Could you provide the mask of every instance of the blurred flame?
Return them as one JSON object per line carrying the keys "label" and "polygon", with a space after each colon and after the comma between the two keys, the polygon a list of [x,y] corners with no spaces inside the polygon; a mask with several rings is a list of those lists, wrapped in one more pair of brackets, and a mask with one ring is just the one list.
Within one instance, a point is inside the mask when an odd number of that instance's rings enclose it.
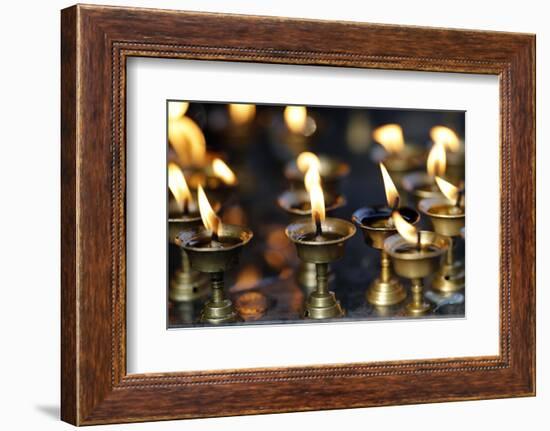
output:
{"label": "blurred flame", "polygon": [[307,123],[307,111],[306,107],[302,106],[287,106],[284,111],[284,119],[287,126],[290,131],[294,133],[303,133],[306,127]]}
{"label": "blurred flame", "polygon": [[402,128],[397,124],[385,124],[387,125],[381,126],[374,130],[373,135],[374,140],[384,147],[387,152],[391,154],[395,154],[401,152],[404,148],[404,138]]}
{"label": "blurred flame", "polygon": [[445,180],[440,177],[436,176],[435,180],[439,188],[445,197],[454,203],[459,199],[460,193],[460,189],[449,182]]}
{"label": "blurred flame", "polygon": [[198,201],[200,214],[204,227],[212,234],[219,234],[222,225],[221,221],[217,216],[211,206],[203,189],[200,184],[198,187]]}
{"label": "blurred flame", "polygon": [[231,121],[235,124],[239,125],[243,125],[248,123],[252,121],[255,115],[256,111],[256,106],[253,104],[229,104],[229,114]]}
{"label": "blurred flame", "polygon": [[189,189],[183,173],[179,167],[174,163],[170,162],[168,166],[168,186],[170,190],[174,196],[178,205],[179,212],[182,212],[188,206],[193,203],[192,196]]}
{"label": "blurred flame", "polygon": [[459,139],[456,133],[451,129],[447,127],[443,126],[434,126],[430,131],[430,135],[433,142],[439,142],[443,144],[449,151],[454,152],[459,151],[460,147]]}
{"label": "blurred flame", "polygon": [[324,196],[322,188],[320,183],[312,183],[309,192],[310,196],[311,208],[311,213],[314,224],[316,224],[318,221],[323,222],[325,219],[325,207]]}
{"label": "blurred flame", "polygon": [[213,172],[215,176],[221,179],[225,184],[229,185],[233,185],[237,184],[237,179],[234,173],[228,166],[224,161],[218,158],[215,158],[212,163]]}
{"label": "blurred flame", "polygon": [[173,120],[178,119],[183,116],[186,112],[189,106],[189,102],[182,102],[170,101],[168,104],[168,114],[169,120]]}
{"label": "blurred flame", "polygon": [[427,160],[427,173],[432,177],[437,175],[440,176],[444,175],[446,170],[446,155],[445,146],[440,142],[435,142],[432,147],[429,153]]}
{"label": "blurred flame", "polygon": [[383,163],[380,163],[380,169],[382,173],[387,203],[390,208],[394,208],[398,204],[399,194],[392,179]]}
{"label": "blurred flame", "polygon": [[206,143],[205,138],[199,126],[189,117],[184,116],[180,118],[170,120],[168,126],[168,136],[170,144],[172,145],[180,161],[186,166],[203,166],[205,161],[206,151]]}
{"label": "blurred flame", "polygon": [[296,160],[297,168],[303,173],[307,172],[310,167],[315,166],[319,172],[320,171],[321,165],[320,159],[314,153],[306,151],[299,154]]}

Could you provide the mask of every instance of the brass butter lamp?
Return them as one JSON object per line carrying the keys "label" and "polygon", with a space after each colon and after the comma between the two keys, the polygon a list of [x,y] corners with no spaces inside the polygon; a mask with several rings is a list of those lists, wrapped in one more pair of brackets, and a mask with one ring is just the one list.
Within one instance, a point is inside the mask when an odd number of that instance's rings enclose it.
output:
{"label": "brass butter lamp", "polygon": [[433,274],[439,270],[443,254],[447,251],[450,243],[448,237],[429,231],[419,231],[411,224],[406,221],[398,212],[394,210],[392,217],[398,233],[387,238],[384,243],[384,250],[390,255],[395,272],[400,276],[411,280],[411,300],[406,306],[406,313],[411,316],[423,316],[432,309],[432,305],[425,300],[423,279]]}
{"label": "brass butter lamp", "polygon": [[[302,219],[290,224],[286,229],[286,234],[296,247],[299,258],[303,261],[316,265],[316,286],[314,291],[309,294],[305,306],[304,317],[312,319],[325,319],[343,317],[344,310],[333,292],[329,291],[328,282],[328,267],[330,263],[342,257],[344,253],[344,243],[356,233],[356,227],[348,221],[335,218],[325,218],[324,196],[320,181],[310,183],[309,189],[312,220]],[[313,173],[312,177],[318,177],[317,167],[311,166],[306,175]]]}
{"label": "brass butter lamp", "polygon": [[[380,271],[378,276],[369,286],[366,293],[367,301],[376,306],[385,307],[397,304],[403,301],[407,295],[406,291],[400,281],[395,277],[391,268],[391,261],[389,255],[384,249],[384,241],[389,237],[397,233],[392,217],[392,208],[397,208],[399,204],[399,194],[384,164],[380,163],[380,167],[384,183],[388,206],[369,206],[357,209],[351,218],[363,233],[365,241],[371,247],[380,251]],[[412,208],[403,207],[396,210],[409,223],[415,225],[419,220],[419,214]]]}
{"label": "brass butter lamp", "polygon": [[371,159],[376,163],[383,163],[391,175],[399,184],[406,173],[420,168],[426,158],[426,153],[424,149],[418,145],[405,142],[403,131],[401,126],[397,124],[386,124],[376,128],[373,132],[373,139],[380,145],[373,147],[371,154]]}
{"label": "brass butter lamp", "polygon": [[403,177],[401,182],[402,188],[407,194],[410,200],[416,204],[422,199],[430,198],[441,197],[442,195],[435,181],[435,175],[444,176],[446,169],[446,151],[443,142],[435,142],[430,151],[426,163],[426,171],[417,171],[409,173]]}
{"label": "brass butter lamp", "polygon": [[325,192],[334,195],[338,195],[341,183],[345,177],[349,174],[350,168],[348,164],[327,156],[318,156],[308,151],[299,154],[297,158],[288,162],[285,167],[284,173],[285,177],[289,182],[291,189],[304,189],[305,175],[309,168],[312,164],[316,165],[323,182],[323,188]]}
{"label": "brass butter lamp", "polygon": [[177,244],[187,252],[192,268],[200,272],[210,274],[212,292],[211,296],[202,309],[200,318],[201,322],[215,324],[228,323],[242,320],[236,312],[230,299],[226,298],[224,290],[224,273],[237,265],[241,249],[252,239],[253,234],[250,229],[234,225],[222,224],[212,208],[201,186],[198,187],[198,197],[200,213],[204,226],[200,226],[194,229],[181,232],[176,239]]}
{"label": "brass butter lamp", "polygon": [[[285,211],[290,217],[291,222],[299,221],[303,219],[308,220],[311,218],[311,207],[309,194],[306,190],[300,189],[284,191],[278,198],[277,202],[279,207]],[[308,292],[314,289],[317,284],[317,273],[315,264],[302,261],[297,272],[297,282]],[[345,197],[341,195],[333,195],[325,192],[324,197],[327,204],[325,213],[329,214],[333,211],[344,206],[347,203]]]}
{"label": "brass butter lamp", "polygon": [[450,244],[446,254],[445,261],[440,271],[437,273],[432,281],[432,289],[443,294],[450,294],[465,288],[465,271],[464,262],[456,259],[454,250],[457,240],[461,237],[465,223],[464,195],[462,190],[440,177],[436,177],[436,182],[444,196],[440,198],[424,199],[419,202],[419,210],[430,218],[436,233],[449,237]]}
{"label": "brass butter lamp", "polygon": [[[171,192],[175,199],[175,205],[171,206],[169,211],[168,228],[168,239],[170,243],[176,244],[176,238],[179,233],[184,230],[191,229],[201,224],[201,218],[195,201],[187,185],[186,179],[181,170],[176,164],[171,162],[168,166],[168,185]],[[181,266],[176,271],[170,281],[169,288],[169,299],[174,302],[187,302],[196,300],[204,297],[208,294],[209,286],[207,277],[191,268],[188,255],[183,249],[180,249],[181,260]],[[216,212],[220,209],[219,203],[214,202],[213,207]]]}
{"label": "brass butter lamp", "polygon": [[430,136],[433,142],[441,142],[444,144],[447,151],[447,161],[446,178],[452,182],[459,183],[464,180],[465,168],[465,151],[464,142],[460,140],[455,131],[448,127],[439,125],[433,127],[430,131]]}

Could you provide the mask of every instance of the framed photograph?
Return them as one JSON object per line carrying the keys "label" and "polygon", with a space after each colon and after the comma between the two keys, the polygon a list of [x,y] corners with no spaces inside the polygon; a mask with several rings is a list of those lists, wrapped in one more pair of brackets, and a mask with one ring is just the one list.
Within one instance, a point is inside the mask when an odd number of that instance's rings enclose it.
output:
{"label": "framed photograph", "polygon": [[535,395],[535,39],[534,35],[79,5],[62,10],[62,420],[81,425],[527,396]]}

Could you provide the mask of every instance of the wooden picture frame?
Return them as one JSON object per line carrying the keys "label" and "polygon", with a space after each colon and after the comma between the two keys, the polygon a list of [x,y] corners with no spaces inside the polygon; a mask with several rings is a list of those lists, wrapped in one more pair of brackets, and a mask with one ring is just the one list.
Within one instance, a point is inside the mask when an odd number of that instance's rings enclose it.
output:
{"label": "wooden picture frame", "polygon": [[[62,377],[61,416],[64,421],[78,425],[330,409],[525,396],[535,395],[535,35],[384,25],[110,7],[77,5],[62,11],[61,41],[62,173],[62,337]],[[492,357],[468,357],[340,365],[130,375],[126,374],[125,269],[125,63],[131,56],[355,67],[381,69],[492,74],[500,77],[501,194],[500,243],[500,355]]]}

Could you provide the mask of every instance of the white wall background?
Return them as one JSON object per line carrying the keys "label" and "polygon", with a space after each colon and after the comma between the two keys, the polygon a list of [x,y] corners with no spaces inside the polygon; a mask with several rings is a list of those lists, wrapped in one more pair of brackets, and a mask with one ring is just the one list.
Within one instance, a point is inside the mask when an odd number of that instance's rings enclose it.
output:
{"label": "white wall background", "polygon": [[[59,422],[59,227],[59,114],[60,110],[59,45],[59,10],[71,4],[67,1],[4,1],[0,18],[2,58],[0,65],[0,179],[2,198],[0,209],[0,324],[1,331],[0,374],[0,424],[2,429],[70,429],[69,425]],[[550,161],[549,148],[543,144],[549,139],[550,125],[542,120],[537,125],[538,157],[538,269],[537,280],[538,396],[534,398],[287,414],[99,427],[94,429],[198,430],[237,429],[243,430],[299,428],[333,429],[337,427],[384,429],[462,430],[487,426],[504,431],[528,428],[536,430],[548,429],[550,422],[550,346],[547,313],[550,299],[544,288],[550,281],[550,274],[544,265],[550,255],[543,250],[544,242],[550,241],[548,198],[541,185],[550,183],[550,171],[544,168]],[[370,2],[347,0],[332,2],[281,0],[248,1],[242,0],[150,0],[106,1],[100,3],[150,7],[387,23],[526,32],[537,33],[537,115],[539,119],[550,118],[550,53],[550,30],[545,2],[532,0],[504,1],[455,0],[448,2],[420,0],[401,0]],[[31,253],[36,257],[31,263],[28,258]]]}

